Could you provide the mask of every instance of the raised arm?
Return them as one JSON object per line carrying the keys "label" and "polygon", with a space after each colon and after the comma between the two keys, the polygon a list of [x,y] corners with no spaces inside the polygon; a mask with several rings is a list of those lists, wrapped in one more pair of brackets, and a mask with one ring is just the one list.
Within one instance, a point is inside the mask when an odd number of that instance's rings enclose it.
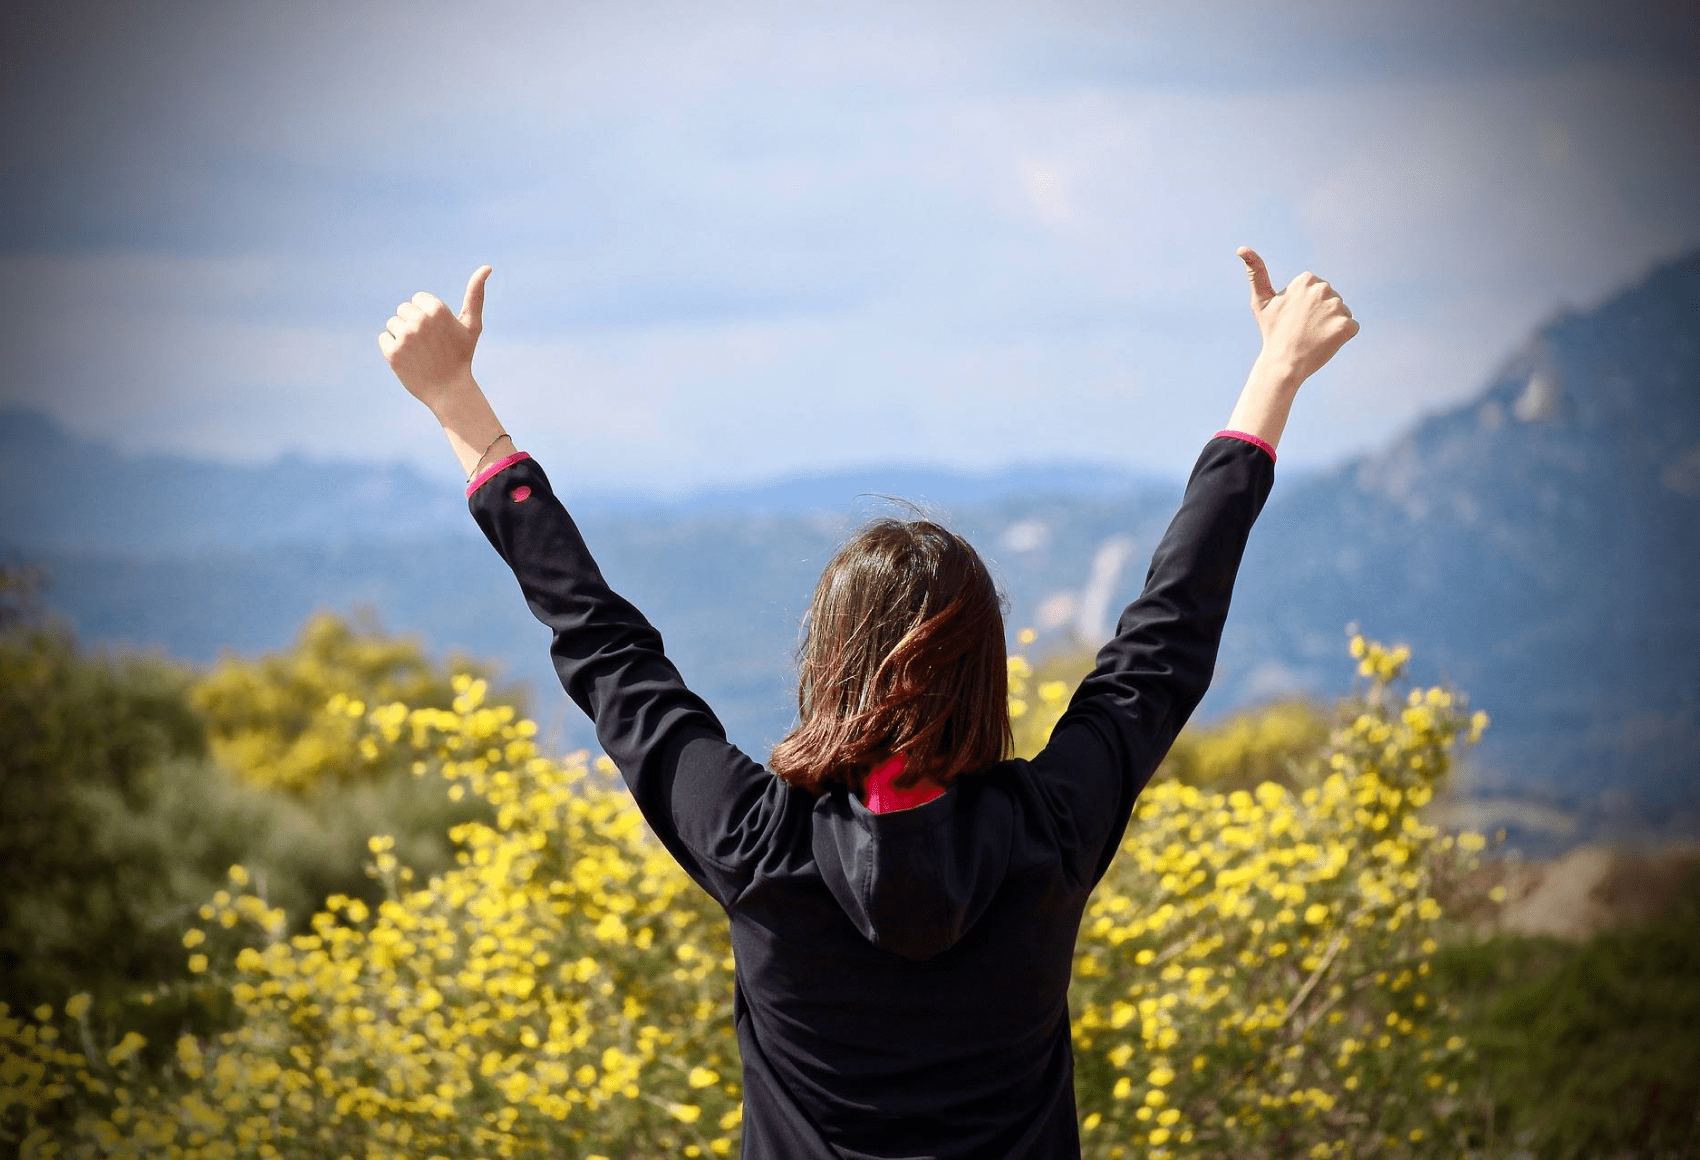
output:
{"label": "raised arm", "polygon": [[1209,686],[1244,547],[1273,482],[1275,452],[1299,386],[1359,330],[1356,322],[1328,284],[1305,272],[1276,294],[1261,259],[1251,249],[1240,250],[1251,281],[1252,308],[1264,343],[1226,428],[1207,443],[1196,464],[1180,508],[1155,551],[1143,591],[1118,620],[1117,635],[1099,652],[1095,669],[1080,685],[1046,748],[1033,762],[1034,782],[1047,799],[1060,843],[1083,880],[1096,881],[1108,866],[1139,793]]}
{"label": "raised arm", "polygon": [[404,386],[433,412],[469,478],[468,502],[479,526],[513,572],[532,614],[551,630],[553,662],[565,690],[596,724],[598,739],[623,776],[651,828],[688,873],[726,905],[740,889],[767,827],[779,824],[785,786],[729,743],[714,713],[686,686],[664,651],[661,637],[636,608],[609,588],[577,528],[538,464],[516,451],[471,372],[471,360],[482,329],[483,289],[489,266],[472,275],[459,316],[432,295],[421,293],[399,306],[379,339],[380,349]]}

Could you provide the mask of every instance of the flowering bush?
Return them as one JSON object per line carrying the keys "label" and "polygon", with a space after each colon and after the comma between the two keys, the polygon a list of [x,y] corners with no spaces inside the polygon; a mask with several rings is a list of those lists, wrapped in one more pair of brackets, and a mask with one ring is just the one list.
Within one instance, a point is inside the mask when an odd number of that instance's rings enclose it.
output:
{"label": "flowering bush", "polygon": [[1078,1083],[1087,1155],[1104,1157],[1441,1155],[1458,1153],[1455,1065],[1467,1048],[1428,979],[1442,912],[1434,889],[1472,867],[1479,835],[1443,836],[1420,818],[1459,743],[1475,740],[1487,724],[1444,688],[1414,690],[1402,701],[1392,695],[1409,655],[1355,638],[1351,648],[1370,687],[1353,718],[1333,734],[1296,792],[1273,782],[1223,794],[1172,781],[1154,785],[1142,796],[1120,856],[1091,901],[1083,923],[1073,992]]}
{"label": "flowering bush", "polygon": [[450,657],[451,670],[434,665],[417,640],[382,634],[363,615],[352,621],[321,611],[305,621],[290,649],[253,659],[227,655],[195,681],[189,697],[206,729],[210,750],[222,766],[248,785],[306,796],[325,788],[378,780],[409,757],[362,734],[360,714],[322,711],[328,699],[339,696],[351,701],[375,704],[402,702],[414,708],[445,708],[454,697],[450,682],[453,671],[483,677],[482,667],[464,657]]}
{"label": "flowering bush", "polygon": [[[495,819],[456,826],[457,865],[421,886],[384,836],[372,838],[370,871],[386,889],[378,907],[337,895],[294,937],[239,867],[182,937],[195,978],[230,997],[235,1028],[160,1051],[132,1032],[100,1045],[81,995],[54,1009],[0,1013],[0,1131],[27,1156],[386,1157],[727,1155],[736,1150],[741,1096],[730,1011],[732,959],[723,915],[652,839],[604,759],[541,757],[532,725],[506,706],[486,706],[484,681],[460,677],[450,710],[361,705],[336,697],[324,708],[359,726],[355,741],[447,778],[451,797],[482,796]],[[1391,698],[1405,657],[1355,639],[1370,690],[1356,719],[1334,734],[1309,786],[1296,793],[1272,784],[1224,795],[1168,782],[1147,791],[1112,873],[1094,896],[1081,933],[1075,993],[1078,1081],[1086,1149],[1094,1156],[1434,1154],[1447,1149],[1452,1061],[1464,1050],[1424,983],[1440,912],[1431,891],[1480,840],[1444,839],[1418,818],[1458,742],[1484,726],[1439,688]],[[1036,689],[1032,720],[1059,713],[1066,689]],[[1012,699],[1027,699],[1025,660],[1012,658]]]}
{"label": "flowering bush", "polygon": [[[285,938],[285,916],[252,892],[242,867],[184,936],[191,970],[228,991],[241,1020],[234,1030],[209,1040],[179,1039],[174,1059],[151,1074],[136,1060],[137,1036],[101,1053],[90,1041],[85,1002],[74,998],[57,1025],[46,1008],[27,1019],[5,1016],[0,1104],[26,1155],[474,1157],[549,1154],[564,1157],[730,1154],[734,1144],[741,1096],[730,1014],[730,949],[723,916],[646,833],[637,811],[604,762],[594,769],[581,754],[558,763],[537,754],[533,726],[506,706],[486,707],[484,682],[461,678],[452,710],[362,707],[338,698],[329,709],[362,719],[364,740],[413,752],[419,775],[436,766],[455,796],[479,794],[495,807],[496,823],[457,826],[458,865],[420,887],[381,835],[371,840],[372,870],[389,895],[374,911],[358,900],[333,895],[306,934]],[[261,936],[231,955],[241,930]]]}

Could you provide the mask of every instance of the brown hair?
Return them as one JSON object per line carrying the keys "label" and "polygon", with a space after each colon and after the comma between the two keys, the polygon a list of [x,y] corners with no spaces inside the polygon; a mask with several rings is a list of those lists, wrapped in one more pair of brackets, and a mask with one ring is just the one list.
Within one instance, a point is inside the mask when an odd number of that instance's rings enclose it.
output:
{"label": "brown hair", "polygon": [[946,786],[961,774],[982,771],[1004,758],[1012,745],[1007,699],[1007,664],[1001,603],[995,584],[980,557],[964,539],[931,521],[887,519],[869,524],[847,541],[825,568],[812,599],[799,652],[799,726],[774,748],[769,766],[785,781],[820,793],[835,783],[858,789],[870,769],[899,752],[907,758],[898,785],[908,787],[921,775]]}

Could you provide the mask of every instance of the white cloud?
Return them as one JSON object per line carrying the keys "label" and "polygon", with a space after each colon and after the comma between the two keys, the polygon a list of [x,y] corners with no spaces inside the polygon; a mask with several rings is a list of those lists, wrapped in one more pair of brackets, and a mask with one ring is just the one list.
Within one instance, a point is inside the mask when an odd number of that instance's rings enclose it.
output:
{"label": "white cloud", "polygon": [[[1233,246],[1259,244],[1280,278],[1308,265],[1337,282],[1366,331],[1312,386],[1283,447],[1285,461],[1318,465],[1380,442],[1413,417],[1463,397],[1559,302],[1587,303],[1700,236],[1700,84],[1690,72],[1587,57],[1587,46],[1530,26],[1531,57],[1499,66],[1473,48],[1467,67],[1443,65],[1430,28],[1386,5],[1355,6],[1353,23],[1316,4],[1283,21],[1233,9],[1152,9],[1140,22],[1084,3],[1042,15],[1016,4],[762,13],[721,7],[435,6],[136,10],[49,86],[106,74],[129,112],[64,89],[38,125],[4,131],[44,160],[32,210],[57,242],[12,243],[0,273],[31,291],[0,323],[17,370],[5,397],[45,404],[86,431],[140,445],[258,459],[286,449],[441,460],[434,428],[398,421],[372,338],[396,301],[422,286],[452,297],[478,261],[496,264],[481,375],[512,415],[608,485],[681,487],[908,455],[964,468],[1038,457],[1106,458],[1183,471],[1199,438],[1224,416],[1254,347]],[[1500,18],[1459,9],[1460,27]]]}

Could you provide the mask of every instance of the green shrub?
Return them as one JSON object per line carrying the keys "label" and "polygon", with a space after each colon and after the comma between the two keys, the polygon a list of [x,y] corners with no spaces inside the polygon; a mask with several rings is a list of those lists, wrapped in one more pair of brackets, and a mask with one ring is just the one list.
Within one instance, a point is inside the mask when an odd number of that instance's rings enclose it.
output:
{"label": "green shrub", "polygon": [[1512,935],[1458,941],[1444,948],[1435,960],[1438,982],[1460,1005],[1475,1055],[1464,1086],[1479,1126],[1479,1145],[1493,1150],[1515,1146],[1543,1160],[1628,1156],[1690,1156],[1700,1140],[1700,871],[1696,869],[1666,916],[1599,934],[1580,944]]}

